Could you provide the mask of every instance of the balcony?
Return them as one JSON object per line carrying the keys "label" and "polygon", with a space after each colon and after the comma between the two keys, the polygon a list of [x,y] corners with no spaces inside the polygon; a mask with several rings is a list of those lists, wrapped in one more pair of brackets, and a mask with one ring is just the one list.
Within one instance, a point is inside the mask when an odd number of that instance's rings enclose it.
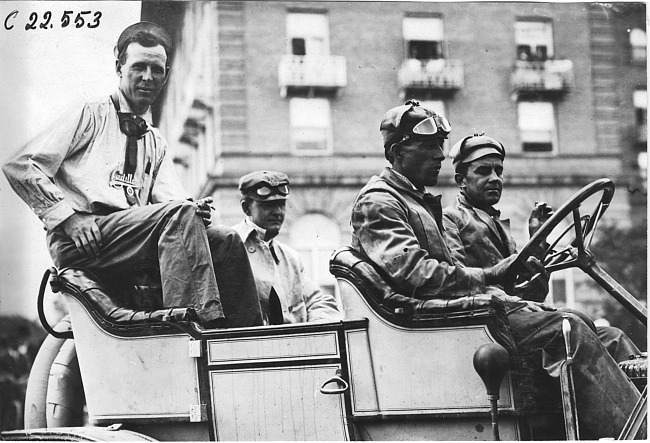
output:
{"label": "balcony", "polygon": [[291,55],[283,55],[281,58],[278,71],[278,76],[281,95],[284,99],[290,91],[321,91],[325,93],[337,92],[347,85],[346,57],[340,56],[318,55],[307,55],[303,56]]}
{"label": "balcony", "polygon": [[454,91],[463,87],[464,79],[463,65],[461,60],[441,59],[422,60],[416,59],[407,59],[402,64],[398,73],[399,88],[403,91],[416,89],[421,90],[432,90],[440,92],[447,91]]}
{"label": "balcony", "polygon": [[566,93],[574,87],[574,82],[573,63],[569,60],[524,61],[517,60],[512,75],[512,86],[516,94],[520,95],[533,93],[536,94],[551,94]]}

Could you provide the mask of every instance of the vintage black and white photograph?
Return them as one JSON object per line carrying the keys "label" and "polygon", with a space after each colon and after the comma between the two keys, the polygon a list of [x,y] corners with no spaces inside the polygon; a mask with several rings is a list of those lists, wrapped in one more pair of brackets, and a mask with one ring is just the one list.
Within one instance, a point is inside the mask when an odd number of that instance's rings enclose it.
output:
{"label": "vintage black and white photograph", "polygon": [[647,8],[645,2],[411,1],[217,1],[10,1],[0,3],[0,385],[0,441],[338,441],[647,440]]}

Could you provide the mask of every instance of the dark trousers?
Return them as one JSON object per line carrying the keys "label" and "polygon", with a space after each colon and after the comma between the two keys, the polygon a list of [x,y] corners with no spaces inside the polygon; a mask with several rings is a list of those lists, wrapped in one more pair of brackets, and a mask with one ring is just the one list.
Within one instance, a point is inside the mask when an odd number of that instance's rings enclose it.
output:
{"label": "dark trousers", "polygon": [[87,269],[103,279],[119,281],[133,275],[151,270],[159,271],[163,296],[163,304],[167,307],[191,307],[195,309],[202,322],[225,318],[224,325],[230,327],[262,325],[262,319],[253,276],[243,243],[235,231],[224,227],[211,227],[206,230],[202,220],[196,213],[196,205],[188,201],[174,201],[120,211],[103,216],[97,215],[95,219],[102,236],[101,255],[96,258],[86,257],[79,253],[72,240],[59,227],[48,234],[48,244],[51,257],[57,267],[78,267]]}
{"label": "dark trousers", "polygon": [[[562,326],[562,315],[568,315],[572,329],[571,336],[571,345],[574,355],[573,373],[581,438],[596,439],[606,437],[617,437],[640,396],[638,391],[620,368],[599,339],[595,331],[578,316],[572,313],[558,311],[554,312],[525,312],[517,311],[508,316],[513,334],[521,352],[532,355],[551,377],[559,377],[559,365],[566,357]],[[542,390],[540,396],[546,395]]]}

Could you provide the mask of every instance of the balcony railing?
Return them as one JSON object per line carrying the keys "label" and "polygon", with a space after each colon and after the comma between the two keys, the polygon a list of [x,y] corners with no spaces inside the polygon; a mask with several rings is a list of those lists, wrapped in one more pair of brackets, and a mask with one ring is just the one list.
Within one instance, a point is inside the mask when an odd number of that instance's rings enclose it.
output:
{"label": "balcony railing", "polygon": [[512,85],[515,91],[519,93],[526,92],[566,92],[573,88],[574,82],[573,63],[569,60],[549,60],[545,61],[516,61],[512,77]]}
{"label": "balcony railing", "polygon": [[346,86],[347,82],[346,57],[340,56],[318,55],[307,55],[303,56],[289,55],[283,55],[281,58],[278,71],[279,84],[283,97],[286,96],[287,90],[291,88],[301,88],[299,89],[312,88],[337,90]]}
{"label": "balcony railing", "polygon": [[399,70],[398,77],[401,90],[410,89],[454,90],[463,88],[464,78],[463,65],[461,60],[441,59],[422,60],[414,59],[407,59],[402,64]]}

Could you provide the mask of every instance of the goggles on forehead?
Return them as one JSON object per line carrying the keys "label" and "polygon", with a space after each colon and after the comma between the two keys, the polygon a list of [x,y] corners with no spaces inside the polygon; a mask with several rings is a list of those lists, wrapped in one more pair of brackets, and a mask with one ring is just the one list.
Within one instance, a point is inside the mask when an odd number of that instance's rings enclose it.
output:
{"label": "goggles on forehead", "polygon": [[437,134],[440,131],[448,133],[451,131],[451,125],[445,117],[437,115],[434,115],[423,120],[413,127],[412,132],[417,135],[424,136],[429,136]]}
{"label": "goggles on forehead", "polygon": [[273,186],[264,185],[252,190],[248,191],[248,194],[254,194],[263,199],[268,197],[274,194],[279,194],[286,197],[289,193],[289,188],[287,184],[281,184],[283,185]]}

